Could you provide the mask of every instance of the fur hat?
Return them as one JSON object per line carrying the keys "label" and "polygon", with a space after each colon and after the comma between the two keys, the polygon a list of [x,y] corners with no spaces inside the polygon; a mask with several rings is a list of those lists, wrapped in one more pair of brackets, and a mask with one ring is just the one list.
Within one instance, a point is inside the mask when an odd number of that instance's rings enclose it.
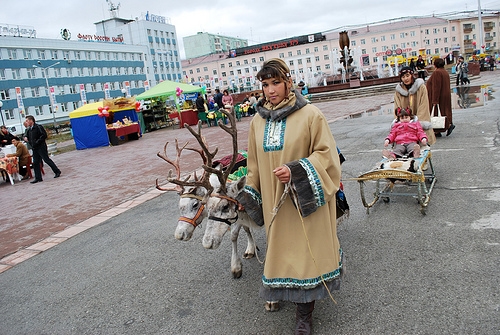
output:
{"label": "fur hat", "polygon": [[409,73],[413,75],[414,73],[414,72],[410,67],[406,66],[405,66],[401,68],[400,73],[400,78],[402,78],[405,74]]}

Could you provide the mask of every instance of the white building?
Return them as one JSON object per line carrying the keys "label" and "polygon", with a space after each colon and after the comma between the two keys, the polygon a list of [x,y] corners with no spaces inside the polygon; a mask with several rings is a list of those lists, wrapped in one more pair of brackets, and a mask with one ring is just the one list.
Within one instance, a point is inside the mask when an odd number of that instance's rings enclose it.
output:
{"label": "white building", "polygon": [[[67,29],[61,31],[61,39],[36,39],[36,31],[31,27],[23,27],[19,30],[17,25],[0,25],[0,94],[2,119],[6,126],[19,125],[27,114],[33,115],[42,124],[67,120],[70,112],[78,108],[85,102],[101,101],[109,91],[110,97],[122,96],[122,89],[128,87],[131,95],[136,95],[144,92],[146,86],[153,86],[163,80],[181,80],[181,67],[175,27],[167,22],[166,18],[147,13],[137,20],[127,20],[114,17],[96,23],[96,34],[88,34],[80,32],[71,34]],[[55,97],[55,102],[51,103],[51,97]]]}

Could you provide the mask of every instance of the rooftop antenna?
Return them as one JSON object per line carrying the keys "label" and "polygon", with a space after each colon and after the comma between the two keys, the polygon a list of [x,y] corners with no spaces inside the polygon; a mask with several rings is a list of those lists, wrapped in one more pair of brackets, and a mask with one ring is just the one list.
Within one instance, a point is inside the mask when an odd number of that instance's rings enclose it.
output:
{"label": "rooftop antenna", "polygon": [[110,15],[111,18],[116,18],[118,17],[118,13],[120,5],[120,3],[119,3],[115,6],[110,0],[106,0],[106,1],[108,4]]}

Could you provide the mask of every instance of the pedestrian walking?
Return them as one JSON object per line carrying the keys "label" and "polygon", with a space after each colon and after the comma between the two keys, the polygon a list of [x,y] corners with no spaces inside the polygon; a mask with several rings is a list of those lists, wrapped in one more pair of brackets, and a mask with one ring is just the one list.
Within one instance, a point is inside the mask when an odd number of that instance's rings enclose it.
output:
{"label": "pedestrian walking", "polygon": [[48,151],[46,142],[47,134],[43,126],[36,123],[35,118],[31,115],[26,116],[26,121],[28,128],[27,135],[27,139],[32,149],[33,153],[33,168],[35,172],[35,179],[29,183],[34,184],[43,181],[41,173],[40,164],[42,160],[50,166],[52,170],[55,174],[54,178],[58,178],[61,174],[61,171],[56,165],[50,158],[48,154]]}

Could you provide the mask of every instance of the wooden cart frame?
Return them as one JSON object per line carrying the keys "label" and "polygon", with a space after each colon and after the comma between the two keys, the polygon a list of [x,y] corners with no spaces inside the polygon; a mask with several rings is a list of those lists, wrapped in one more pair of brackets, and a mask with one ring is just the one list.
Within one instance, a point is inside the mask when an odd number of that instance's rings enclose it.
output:
{"label": "wooden cart frame", "polygon": [[[383,159],[378,166],[379,167],[362,174],[358,177],[353,179],[358,181],[360,186],[361,200],[368,213],[370,208],[381,198],[384,202],[388,203],[393,196],[411,196],[417,199],[420,206],[421,213],[425,215],[427,206],[430,200],[430,196],[436,181],[434,169],[432,163],[430,150],[424,150],[419,158],[413,159],[413,158],[400,159],[393,161]],[[400,162],[402,165],[407,164],[412,160],[414,160],[413,165],[415,172],[396,168],[381,168],[385,165],[390,165],[395,162]],[[371,181],[374,185],[373,199],[367,199],[368,195],[366,189],[366,183]],[[403,189],[407,191],[398,192],[400,189]],[[408,190],[414,190],[413,192]]]}

